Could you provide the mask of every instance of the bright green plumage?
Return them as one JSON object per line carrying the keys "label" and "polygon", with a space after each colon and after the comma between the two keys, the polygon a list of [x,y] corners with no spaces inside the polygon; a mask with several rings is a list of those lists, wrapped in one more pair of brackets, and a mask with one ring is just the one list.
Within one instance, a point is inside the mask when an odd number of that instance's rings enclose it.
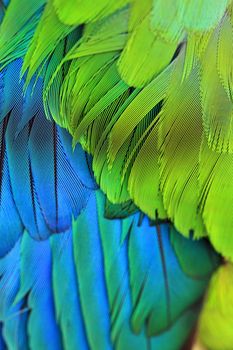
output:
{"label": "bright green plumage", "polygon": [[202,342],[208,349],[215,350],[231,350],[233,342],[232,325],[233,327],[233,306],[232,302],[233,288],[233,269],[232,264],[229,263],[219,268],[213,277],[206,296],[203,311],[199,323],[199,337]]}
{"label": "bright green plumage", "polygon": [[[43,102],[47,118],[54,119],[57,124],[67,129],[73,137],[73,148],[79,141],[84,149],[93,156],[93,169],[96,181],[108,198],[111,215],[115,215],[111,210],[123,213],[138,208],[154,221],[169,219],[184,236],[197,238],[208,237],[215,249],[228,260],[233,261],[233,186],[232,182],[233,166],[233,80],[233,0],[100,0],[96,1],[70,0],[27,1],[11,0],[0,28],[0,65],[2,69],[16,58],[22,57],[24,61],[21,73],[25,78],[25,90],[34,77],[43,78]],[[201,338],[208,346],[212,331],[208,318],[212,305],[208,298],[200,325]],[[223,271],[224,267],[214,277],[209,296],[219,291],[215,287],[216,281]],[[226,340],[226,350],[231,342],[230,335]],[[214,304],[218,304],[217,296],[213,296]],[[216,311],[216,324],[220,322]],[[24,6],[25,13],[19,10]]]}

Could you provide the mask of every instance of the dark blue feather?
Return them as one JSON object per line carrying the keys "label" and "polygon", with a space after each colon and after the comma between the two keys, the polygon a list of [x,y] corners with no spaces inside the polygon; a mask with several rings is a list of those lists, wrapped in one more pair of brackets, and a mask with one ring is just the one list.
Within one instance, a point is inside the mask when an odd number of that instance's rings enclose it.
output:
{"label": "dark blue feather", "polygon": [[2,325],[0,322],[0,350],[5,350],[6,349],[6,345],[3,339],[2,334]]}

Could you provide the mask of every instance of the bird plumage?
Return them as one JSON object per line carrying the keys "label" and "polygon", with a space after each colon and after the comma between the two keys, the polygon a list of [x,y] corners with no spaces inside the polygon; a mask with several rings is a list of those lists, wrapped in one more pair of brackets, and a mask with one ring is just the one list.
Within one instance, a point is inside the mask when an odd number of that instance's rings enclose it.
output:
{"label": "bird plumage", "polygon": [[[136,349],[172,349],[179,349],[194,326],[199,312],[202,297],[212,272],[217,266],[219,260],[206,241],[193,242],[181,237],[170,224],[159,224],[138,213],[138,209],[129,203],[125,215],[123,209],[107,202],[105,196],[96,184],[91,169],[91,160],[79,145],[72,152],[72,138],[65,130],[46,119],[42,101],[43,81],[31,82],[24,95],[24,80],[19,80],[22,61],[18,59],[5,67],[0,78],[2,107],[1,116],[1,212],[0,309],[2,348],[17,349],[126,349],[129,343]],[[195,266],[196,254],[200,258],[201,264]],[[11,88],[15,93],[8,94]]]}
{"label": "bird plumage", "polygon": [[[94,156],[93,169],[98,183],[107,195],[109,200],[115,203],[123,203],[131,198],[142,211],[154,219],[156,214],[161,219],[169,217],[181,233],[187,236],[192,230],[197,238],[207,234],[217,250],[231,260],[231,239],[232,214],[229,209],[232,198],[230,169],[232,161],[231,128],[232,103],[231,98],[232,0],[214,1],[211,6],[207,0],[165,2],[148,0],[144,2],[137,0],[110,2],[100,1],[93,7],[90,2],[68,1],[64,4],[59,1],[35,1],[30,3],[27,15],[15,22],[15,13],[19,5],[18,0],[12,0],[1,25],[3,34],[0,41],[1,63],[2,67],[16,57],[24,57],[22,73],[26,73],[26,85],[35,74],[44,78],[43,95],[46,115],[70,131],[73,137],[73,145],[80,141],[83,147]],[[142,158],[144,170],[142,174],[137,170]],[[223,227],[226,239],[222,239],[219,234]],[[165,10],[168,5],[172,9],[169,17]],[[150,193],[150,201],[146,201],[145,193]],[[11,26],[11,31],[4,30],[6,26]],[[219,193],[219,182],[224,184]],[[20,41],[20,49],[16,47]]]}
{"label": "bird plumage", "polygon": [[[109,0],[87,1],[35,0],[0,1],[0,152],[0,325],[0,347],[12,349],[128,349],[158,349],[179,350],[196,323],[202,298],[211,275],[221,261],[206,239],[227,259],[233,259],[232,241],[232,124],[232,0],[173,0]],[[199,325],[199,338],[209,347],[212,331],[209,321],[210,297],[219,291],[214,287],[223,266],[213,278]],[[220,306],[216,313],[216,324],[221,325],[221,310],[228,311]]]}

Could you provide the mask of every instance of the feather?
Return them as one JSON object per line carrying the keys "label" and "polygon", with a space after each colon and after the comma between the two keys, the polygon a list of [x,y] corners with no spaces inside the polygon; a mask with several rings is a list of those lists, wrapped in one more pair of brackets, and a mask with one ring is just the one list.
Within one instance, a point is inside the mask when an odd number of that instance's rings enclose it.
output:
{"label": "feather", "polygon": [[[231,208],[232,199],[233,199],[231,187],[232,161],[232,154],[224,153],[220,154],[215,152],[209,148],[205,136],[203,139],[200,156],[200,173],[199,180],[200,186],[199,209],[201,211],[209,236],[211,242],[216,250],[231,260],[233,259],[232,250],[232,238],[231,231],[233,219]],[[218,233],[223,229],[221,234]]]}
{"label": "feather", "polygon": [[[29,2],[27,0],[23,0],[20,2],[17,0],[11,0],[8,7],[2,23],[0,27],[0,63],[1,67],[5,66],[11,62],[15,59],[20,58],[25,55],[29,45],[29,43],[32,38],[35,29],[38,23],[39,17],[42,11],[45,0],[37,0]],[[24,10],[22,13],[22,7]]]}
{"label": "feather", "polygon": [[233,340],[231,329],[232,329],[233,311],[232,300],[233,278],[232,280],[233,269],[232,264],[228,263],[220,267],[213,276],[206,295],[204,307],[200,319],[198,329],[198,336],[203,345],[214,350],[227,349],[231,349]]}
{"label": "feather", "polygon": [[[63,40],[60,41],[51,55],[49,61],[46,66],[43,82],[43,99],[46,116],[49,118],[53,118],[60,126],[67,127],[60,115],[60,97],[61,87],[65,77],[69,70],[70,62],[63,62],[63,56],[69,52],[80,35],[82,31],[79,27],[78,29],[72,31],[70,35],[66,36]],[[58,68],[61,66],[61,69]]]}
{"label": "feather", "polygon": [[[205,53],[202,58],[201,97],[202,97],[203,119],[204,126],[208,141],[209,147],[218,152],[232,152],[232,118],[233,112],[231,96],[230,96],[228,87],[228,94],[224,86],[226,83],[222,84],[218,70],[218,54],[217,47],[218,37],[222,45],[224,40],[223,35],[226,24],[223,24],[223,28],[221,31],[221,37],[219,37],[219,28],[217,28],[210,39],[207,47]],[[224,53],[225,51],[226,58],[229,54],[225,48]],[[231,38],[231,33],[230,35],[225,32],[226,36]],[[224,67],[227,64],[223,61]],[[227,22],[227,16],[224,22]],[[221,47],[219,42],[219,51]]]}
{"label": "feather", "polygon": [[97,0],[94,7],[92,1],[88,0],[84,3],[80,0],[73,1],[69,0],[65,3],[60,0],[53,0],[54,8],[55,8],[60,20],[65,23],[70,25],[79,24],[86,22],[93,21],[100,19],[116,11],[131,1],[129,0],[116,0],[118,1],[110,0]]}
{"label": "feather", "polygon": [[[152,33],[150,29],[150,20],[151,0],[144,1],[146,2],[135,1],[132,6],[131,23],[129,29],[131,32],[127,43],[124,48],[118,63],[120,73],[123,79],[128,85],[136,87],[141,87],[148,83],[161,72],[171,61],[176,49],[177,45],[176,43],[167,42]],[[134,17],[139,18],[135,21]]]}
{"label": "feather", "polygon": [[[79,286],[81,305],[85,320],[86,330],[90,345],[94,349],[109,349],[111,348],[108,330],[110,328],[110,324],[108,316],[109,312],[109,307],[107,301],[107,293],[104,278],[104,273],[102,268],[96,269],[96,266],[102,267],[103,259],[98,232],[95,197],[93,195],[89,201],[87,207],[87,212],[81,213],[76,222],[74,229],[76,233],[74,239],[75,262],[77,266],[77,274],[79,281]],[[88,211],[91,215],[92,218],[90,222],[90,217],[87,213]],[[99,323],[95,323],[97,319]],[[92,332],[94,328],[96,332]]]}
{"label": "feather", "polygon": [[[4,102],[2,116],[9,111],[2,123],[2,135],[6,137],[2,142],[2,168],[5,174],[3,178],[4,185],[8,175],[8,185],[4,187],[3,198],[5,203],[1,212],[9,216],[9,209],[16,216],[14,226],[9,233],[9,240],[13,239],[14,235],[18,236],[20,232],[21,219],[23,224],[34,238],[41,239],[47,238],[50,233],[68,230],[72,224],[72,215],[77,216],[85,205],[91,192],[96,186],[89,169],[89,162],[79,145],[73,153],[71,146],[71,139],[65,131],[59,128],[53,123],[47,120],[45,116],[42,101],[42,84],[40,79],[33,88],[34,93],[32,93],[32,84],[27,90],[26,95],[22,96],[22,83],[17,87],[19,95],[15,94],[15,99]],[[9,88],[11,73],[11,69],[15,69],[19,76],[21,64],[13,63],[8,77],[8,72],[2,77],[5,84],[2,93],[4,97]],[[20,219],[16,218],[19,211]],[[5,199],[13,197],[11,201]],[[16,203],[16,209],[13,208]]]}
{"label": "feather", "polygon": [[[9,156],[7,152],[7,129],[13,105],[19,96],[19,88],[18,81],[12,81],[13,73],[17,68],[18,64],[12,64],[7,70],[1,72],[0,95],[1,104],[0,119],[0,235],[3,239],[0,249],[0,256],[4,256],[14,245],[23,231],[22,223],[15,202],[12,191],[12,186],[10,178],[9,160]],[[10,86],[15,90],[15,94],[9,94]]]}
{"label": "feather", "polygon": [[27,307],[25,307],[25,301],[23,300],[16,304],[14,302],[19,288],[20,280],[20,247],[21,239],[19,239],[10,252],[0,260],[0,274],[1,278],[0,287],[1,302],[0,313],[0,319],[2,323],[1,335],[3,339],[3,341],[6,345],[7,349],[13,350],[17,344],[18,349],[28,349],[27,342],[27,335],[26,326],[28,311]]}
{"label": "feather", "polygon": [[[139,332],[142,328],[144,322],[147,326],[147,333],[150,337],[166,329],[184,312],[188,305],[192,305],[201,295],[205,284],[201,280],[195,281],[183,275],[176,257],[171,253],[172,251],[169,235],[169,225],[163,225],[156,228],[150,226],[145,222],[142,227],[145,229],[143,236],[140,232],[141,229],[135,223],[131,231],[129,243],[129,260],[131,275],[130,273],[134,311],[132,317],[132,326],[134,331]],[[174,290],[179,290],[178,294]]]}
{"label": "feather", "polygon": [[229,16],[225,15],[222,25],[219,31],[218,43],[217,52],[217,66],[221,81],[230,99],[232,96],[232,85],[233,67],[231,58],[233,51],[233,28]]}
{"label": "feather", "polygon": [[[42,15],[39,23],[35,32],[35,35],[32,41],[25,57],[24,62],[22,69],[22,75],[28,68],[27,79],[27,83],[30,81],[33,75],[37,70],[42,63],[48,58],[55,48],[58,43],[67,35],[73,30],[73,27],[65,25],[59,21],[54,10],[51,2],[48,2]],[[48,31],[47,25],[52,29],[49,36],[47,35]]]}
{"label": "feather", "polygon": [[[157,139],[158,141],[158,129],[156,125],[158,123],[159,117],[155,117],[152,123],[148,127],[143,134],[144,140],[139,139],[141,142],[141,146],[130,169],[130,174],[128,182],[128,188],[130,196],[137,205],[140,205],[141,210],[151,217],[158,218],[166,218],[167,215],[164,209],[163,202],[159,186],[159,166],[158,161],[159,157]],[[131,153],[130,158],[133,153]]]}
{"label": "feather", "polygon": [[[184,14],[185,8],[184,2],[177,0],[173,1],[169,0],[164,1],[162,0],[152,0],[151,21],[151,26],[155,34],[159,33],[159,36],[163,38],[166,42],[178,42],[181,37],[183,29],[183,24],[182,22]],[[168,10],[169,7],[169,12]]]}
{"label": "feather", "polygon": [[22,233],[23,229],[20,217],[16,207],[12,192],[12,190],[9,173],[9,167],[7,154],[6,147],[6,134],[5,136],[8,120],[7,116],[0,125],[0,189],[0,236],[2,237],[0,251],[0,256],[3,256],[12,249],[14,245],[17,241],[19,237]]}
{"label": "feather", "polygon": [[[37,349],[50,349],[62,349],[61,344],[60,332],[56,322],[54,308],[51,274],[51,252],[49,244],[49,241],[37,242],[31,238],[28,234],[24,234],[21,247],[20,276],[20,288],[16,297],[15,303],[27,295],[28,294],[27,305],[30,310],[30,316],[27,324],[28,338],[27,340],[30,348]],[[41,313],[47,321],[46,330],[41,320]]]}
{"label": "feather", "polygon": [[[143,349],[146,347],[146,343],[143,334],[137,336],[131,332],[130,327],[129,320],[132,308],[130,291],[128,287],[129,283],[129,278],[127,275],[128,264],[127,257],[127,239],[120,244],[122,231],[124,223],[120,220],[115,221],[110,221],[105,219],[102,214],[104,211],[104,198],[99,192],[96,197],[98,208],[98,224],[104,257],[104,267],[108,297],[111,319],[111,336],[112,342],[116,344],[116,349],[124,349],[130,343],[136,349]],[[134,220],[133,218],[127,219],[130,230],[130,228]]]}
{"label": "feather", "polygon": [[[112,349],[123,350],[130,344],[136,349],[148,349],[149,344],[152,349],[160,349],[179,350],[195,323],[199,311],[198,302],[218,261],[210,246],[201,242],[192,242],[180,237],[177,232],[172,231],[172,242],[169,237],[169,225],[165,224],[156,227],[150,224],[147,218],[140,219],[139,212],[123,220],[115,219],[109,220],[104,217],[105,207],[105,197],[99,190],[91,195],[87,206],[73,223],[72,231],[53,236],[46,240],[35,242],[26,231],[18,241],[10,253],[0,260],[0,319],[3,325],[2,337],[11,350],[18,344],[20,349],[34,348],[67,349],[78,347],[96,349]],[[204,271],[201,263],[192,268],[193,258],[187,262],[193,251],[198,251],[200,260],[204,262],[208,261],[208,268]],[[171,316],[169,321],[166,305],[167,297],[164,286],[169,284],[169,292]],[[213,254],[213,259],[207,260],[208,254]],[[182,241],[186,249],[179,249]],[[167,283],[164,277],[163,273],[169,278]]]}
{"label": "feather", "polygon": [[163,100],[166,94],[169,80],[172,70],[170,67],[162,73],[157,77],[149,84],[138,94],[135,93],[134,99],[130,100],[128,104],[121,114],[119,115],[120,117],[115,123],[110,134],[109,155],[110,162],[112,162],[115,158],[118,152],[125,141],[137,125],[138,125],[148,112],[149,112],[159,103]]}
{"label": "feather", "polygon": [[184,272],[189,276],[193,278],[205,279],[206,277],[210,276],[214,265],[217,269],[217,267],[220,262],[220,257],[208,248],[211,245],[207,239],[203,239],[198,241],[194,241],[189,239],[184,238],[181,234],[176,234],[177,231],[172,226],[170,233],[170,238],[172,246],[175,252],[181,267]]}
{"label": "feather", "polygon": [[[70,231],[61,235],[53,236],[51,238],[52,261],[53,265],[52,270],[53,290],[56,315],[56,319],[62,335],[63,349],[81,349],[85,350],[89,349],[86,335],[85,326],[82,316],[82,312],[80,302],[79,285],[76,273],[73,248],[73,242],[74,238],[71,230]],[[61,285],[61,276],[63,276],[63,282]]]}
{"label": "feather", "polygon": [[223,16],[231,0],[220,0],[222,1],[215,0],[211,3],[207,0],[185,0],[184,3],[186,8],[185,9],[183,20],[184,25],[188,30],[193,31],[208,31],[216,26],[219,22]]}
{"label": "feather", "polygon": [[[5,350],[6,348],[6,346],[2,336],[0,336],[0,348],[1,350]],[[0,325],[0,335],[2,332],[2,325]]]}
{"label": "feather", "polygon": [[205,230],[201,216],[197,214],[198,200],[198,174],[199,152],[201,143],[202,127],[201,121],[202,113],[200,106],[200,97],[198,91],[198,69],[197,65],[190,74],[189,78],[182,83],[182,75],[183,61],[184,57],[180,56],[176,62],[167,95],[161,111],[161,117],[159,121],[159,132],[160,180],[161,191],[163,195],[164,205],[169,217],[174,221],[176,228],[188,236],[191,229],[197,237],[204,234]]}

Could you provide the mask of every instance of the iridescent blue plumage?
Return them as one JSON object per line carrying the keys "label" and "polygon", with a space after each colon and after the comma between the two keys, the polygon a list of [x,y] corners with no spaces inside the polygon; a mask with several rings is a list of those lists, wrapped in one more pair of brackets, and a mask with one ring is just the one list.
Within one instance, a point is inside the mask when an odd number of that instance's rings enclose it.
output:
{"label": "iridescent blue plumage", "polygon": [[[109,220],[104,218],[104,197],[99,190],[91,195],[87,205],[73,225],[73,230],[40,242],[34,240],[25,232],[13,249],[0,263],[0,273],[2,277],[0,284],[0,292],[2,307],[0,317],[3,323],[3,337],[9,349],[14,349],[17,343],[20,349],[30,348],[35,349],[114,349],[125,350],[128,343],[134,349],[179,350],[195,323],[199,308],[200,299],[209,278],[199,271],[199,279],[195,279],[185,274],[172,247],[168,224],[162,224],[159,229],[149,224],[146,217],[140,224],[138,213],[123,220]],[[167,268],[166,277],[158,248],[158,230],[161,230],[164,257]],[[124,225],[128,227],[126,239],[121,244],[121,236]],[[208,249],[204,242],[200,242],[204,250]],[[167,319],[168,311],[174,319]],[[170,302],[164,289],[168,289]],[[215,259],[215,255],[210,255],[210,260]]]}
{"label": "iridescent blue plumage", "polygon": [[97,187],[91,176],[87,165],[88,159],[79,145],[73,153],[71,146],[71,139],[67,132],[46,119],[44,112],[42,98],[42,83],[39,79],[34,87],[32,82],[23,96],[23,80],[20,81],[21,60],[17,60],[7,66],[0,76],[0,100],[2,101],[0,111],[0,190],[1,207],[0,212],[0,229],[6,238],[0,249],[3,254],[9,250],[25,227],[35,239],[45,239],[52,233],[63,232],[70,229],[72,221],[72,215],[77,216],[85,205],[92,190]]}

